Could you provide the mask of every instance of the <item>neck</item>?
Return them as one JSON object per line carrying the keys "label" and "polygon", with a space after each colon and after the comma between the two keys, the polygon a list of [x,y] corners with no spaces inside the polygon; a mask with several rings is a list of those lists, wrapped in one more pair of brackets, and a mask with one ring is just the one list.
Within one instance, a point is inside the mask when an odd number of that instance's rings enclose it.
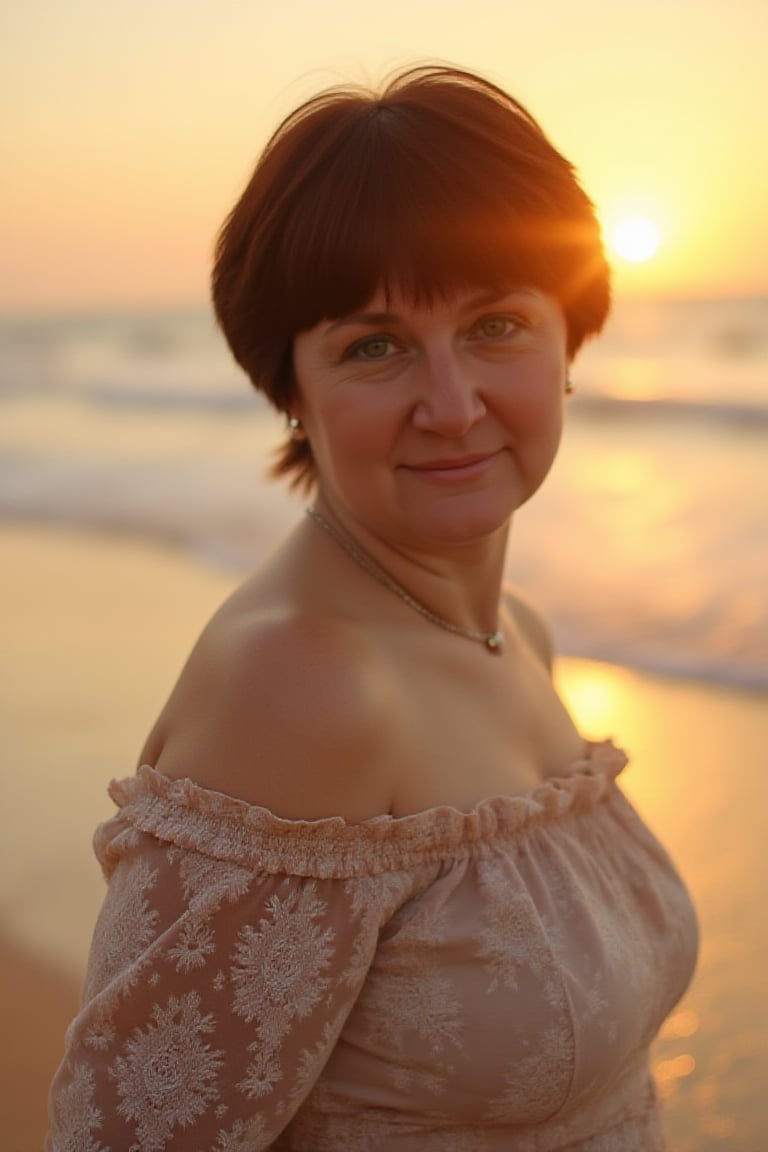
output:
{"label": "neck", "polygon": [[499,607],[508,533],[508,526],[489,537],[461,544],[441,543],[427,552],[423,547],[412,548],[404,542],[396,544],[370,532],[360,523],[320,495],[310,512],[330,536],[335,536],[335,544],[380,584],[390,583],[390,592],[396,591],[402,601],[411,598],[422,615],[437,617],[432,622],[478,639],[486,638],[495,633],[499,625]]}

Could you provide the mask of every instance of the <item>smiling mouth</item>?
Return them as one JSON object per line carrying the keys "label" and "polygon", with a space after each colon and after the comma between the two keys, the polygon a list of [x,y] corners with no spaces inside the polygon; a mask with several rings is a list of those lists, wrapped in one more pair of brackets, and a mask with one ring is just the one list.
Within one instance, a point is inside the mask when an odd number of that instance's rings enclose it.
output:
{"label": "smiling mouth", "polygon": [[449,458],[432,460],[406,466],[410,470],[426,476],[453,478],[462,478],[481,474],[497,457],[498,451],[484,454],[476,454],[459,458]]}

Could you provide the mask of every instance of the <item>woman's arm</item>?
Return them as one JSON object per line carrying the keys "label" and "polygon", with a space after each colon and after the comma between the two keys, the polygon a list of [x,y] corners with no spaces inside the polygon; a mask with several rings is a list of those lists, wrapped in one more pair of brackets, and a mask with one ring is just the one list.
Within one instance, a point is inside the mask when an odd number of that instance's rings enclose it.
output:
{"label": "woman's arm", "polygon": [[[333,851],[322,877],[294,869],[290,837],[284,847],[278,824],[342,816],[352,824],[387,811],[389,800],[383,755],[386,750],[386,692],[357,635],[343,627],[243,620],[206,630],[145,750],[154,767],[138,773],[150,792],[142,800],[143,825],[130,820],[125,809],[97,834],[98,852],[109,878],[108,893],[95,932],[81,1011],[68,1032],[65,1058],[52,1087],[50,1149],[214,1150],[224,1146],[227,1133],[249,1152],[267,1147],[288,1123],[325,1064],[357,996],[376,945],[380,911],[370,893],[361,901],[358,881],[333,876]],[[268,870],[253,865],[254,823],[269,818]],[[179,816],[162,794],[164,788],[180,798]],[[211,830],[209,809],[228,811]]]}
{"label": "woman's arm", "polygon": [[[67,1033],[65,1057],[51,1088],[49,1152],[72,1149],[206,1152],[229,1146],[225,1138],[239,1134],[238,1148],[252,1152],[267,1148],[289,1122],[320,1074],[356,999],[375,950],[383,910],[358,891],[362,881],[269,874],[137,830],[118,816],[101,830],[100,854],[110,874],[108,893],[96,927],[80,1012]],[[204,810],[185,814],[174,839],[202,835],[208,818]],[[217,853],[230,836],[234,857],[243,829],[223,822],[212,836]],[[152,796],[142,807],[147,822],[157,819]]]}

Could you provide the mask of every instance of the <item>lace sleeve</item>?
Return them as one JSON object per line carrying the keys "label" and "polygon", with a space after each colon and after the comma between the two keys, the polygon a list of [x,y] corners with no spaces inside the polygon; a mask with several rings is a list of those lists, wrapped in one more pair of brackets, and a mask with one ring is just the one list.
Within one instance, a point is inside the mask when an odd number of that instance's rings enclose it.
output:
{"label": "lace sleeve", "polygon": [[398,901],[390,874],[386,898],[371,900],[374,879],[284,875],[198,852],[127,825],[116,816],[107,850],[109,889],[94,934],[81,1011],[68,1031],[64,1059],[51,1087],[48,1152],[125,1152],[169,1152],[178,1150],[255,1152],[268,1146],[287,1125],[323,1068],[355,1001],[374,953],[379,929]]}

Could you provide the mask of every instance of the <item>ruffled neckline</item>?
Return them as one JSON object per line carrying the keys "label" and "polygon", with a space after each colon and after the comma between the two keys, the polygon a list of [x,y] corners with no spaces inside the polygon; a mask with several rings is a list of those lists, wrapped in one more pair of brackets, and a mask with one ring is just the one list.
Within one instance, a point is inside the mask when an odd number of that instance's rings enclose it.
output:
{"label": "ruffled neckline", "polygon": [[109,847],[117,831],[115,824],[128,825],[183,848],[248,867],[275,873],[320,877],[350,877],[370,875],[472,854],[503,839],[516,839],[532,828],[564,819],[568,814],[592,810],[608,797],[628,760],[623,751],[609,741],[585,741],[585,754],[559,775],[551,777],[522,795],[486,797],[466,813],[446,804],[403,816],[381,815],[353,824],[338,815],[311,821],[286,819],[243,800],[198,785],[189,779],[172,780],[148,765],[141,766],[134,777],[112,781],[108,792],[121,812],[96,832],[96,848],[108,867]]}

